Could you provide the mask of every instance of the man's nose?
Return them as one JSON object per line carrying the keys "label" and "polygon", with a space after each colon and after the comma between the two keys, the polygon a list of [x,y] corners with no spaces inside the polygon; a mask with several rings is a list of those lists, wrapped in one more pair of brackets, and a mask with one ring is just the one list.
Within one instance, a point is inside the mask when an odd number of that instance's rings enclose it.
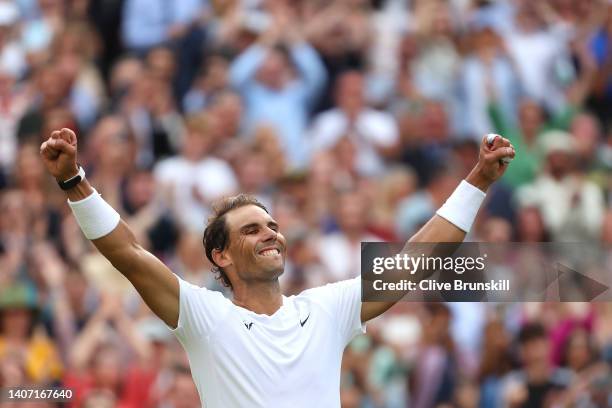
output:
{"label": "man's nose", "polygon": [[265,241],[272,240],[276,241],[278,234],[278,232],[271,228],[267,227],[264,230],[264,235],[265,233],[264,239]]}

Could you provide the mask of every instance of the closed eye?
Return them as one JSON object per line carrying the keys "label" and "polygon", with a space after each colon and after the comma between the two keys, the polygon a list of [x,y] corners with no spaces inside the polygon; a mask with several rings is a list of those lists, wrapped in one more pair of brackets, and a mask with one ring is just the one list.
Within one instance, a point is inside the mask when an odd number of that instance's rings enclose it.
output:
{"label": "closed eye", "polygon": [[[260,225],[256,224],[257,223],[254,223],[243,226],[240,230],[240,232],[245,235],[250,235],[257,234],[260,230]],[[278,224],[275,222],[269,222],[266,226],[275,232],[278,233],[279,229]]]}

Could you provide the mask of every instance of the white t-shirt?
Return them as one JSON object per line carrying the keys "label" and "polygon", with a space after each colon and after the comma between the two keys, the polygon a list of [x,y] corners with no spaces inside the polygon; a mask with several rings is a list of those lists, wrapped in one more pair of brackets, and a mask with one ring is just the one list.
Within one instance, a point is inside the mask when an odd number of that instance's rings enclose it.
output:
{"label": "white t-shirt", "polygon": [[306,408],[319,407],[340,407],[340,368],[344,348],[353,337],[366,330],[360,319],[361,301],[360,277],[307,290],[296,296],[283,297],[283,306],[271,316],[258,314],[235,305],[221,293],[198,287],[180,279],[180,309],[178,325],[173,331],[187,352],[193,377],[203,405],[207,408],[276,407]]}

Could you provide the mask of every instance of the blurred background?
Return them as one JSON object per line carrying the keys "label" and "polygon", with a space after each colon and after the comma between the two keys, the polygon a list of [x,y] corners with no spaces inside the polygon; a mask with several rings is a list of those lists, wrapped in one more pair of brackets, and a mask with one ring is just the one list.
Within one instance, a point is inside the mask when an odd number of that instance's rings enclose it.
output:
{"label": "blurred background", "polygon": [[[476,162],[479,142],[485,132],[501,133],[512,141],[518,154],[505,176],[490,191],[468,240],[495,242],[612,242],[612,1],[601,0],[0,0],[0,386],[61,385],[74,389],[75,397],[69,407],[198,407],[199,401],[185,355],[171,333],[148,309],[125,280],[84,239],[57,185],[46,173],[38,156],[39,146],[55,128],[70,127],[79,133],[79,158],[91,182],[130,225],[142,243],[185,280],[229,294],[211,273],[200,242],[212,201],[241,191],[254,194],[271,209],[290,245],[282,284],[287,295],[359,274],[360,240],[406,240],[431,216]],[[368,325],[368,334],[355,339],[344,354],[341,391],[342,407],[376,408],[521,407],[612,407],[612,304],[603,303],[456,303],[424,304],[402,303]]]}

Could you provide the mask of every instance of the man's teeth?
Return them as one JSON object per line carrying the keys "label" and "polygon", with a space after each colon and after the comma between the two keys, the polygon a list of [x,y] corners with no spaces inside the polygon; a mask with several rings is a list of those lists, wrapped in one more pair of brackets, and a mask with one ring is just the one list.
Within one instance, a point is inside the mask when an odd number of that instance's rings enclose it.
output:
{"label": "man's teeth", "polygon": [[263,256],[271,256],[276,255],[280,253],[278,249],[269,249],[259,253]]}

